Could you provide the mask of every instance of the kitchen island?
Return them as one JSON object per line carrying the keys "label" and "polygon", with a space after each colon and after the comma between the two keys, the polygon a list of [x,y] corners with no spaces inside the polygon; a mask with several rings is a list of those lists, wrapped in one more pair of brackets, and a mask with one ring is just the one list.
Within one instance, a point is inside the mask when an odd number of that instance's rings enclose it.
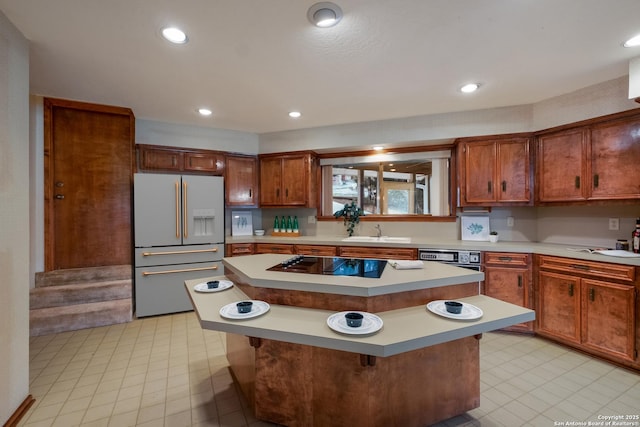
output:
{"label": "kitchen island", "polygon": [[[426,261],[422,270],[396,270],[388,265],[379,279],[298,274],[267,271],[270,266],[284,260],[288,256],[268,254],[224,259],[226,277],[237,285],[223,292],[201,293],[193,291],[195,285],[207,279],[185,281],[185,285],[203,328],[227,332],[227,356],[234,376],[258,419],[286,425],[424,426],[465,412],[479,406],[479,340],[482,333],[533,319],[533,311],[478,294],[478,281],[483,279],[482,273]],[[358,310],[375,313],[385,324],[376,334],[360,335],[337,333],[328,326],[327,319],[337,311]],[[467,321],[448,319],[428,311],[425,306],[429,301],[454,298],[480,308],[484,312],[481,318]],[[245,320],[229,320],[219,315],[220,308],[243,299],[261,300],[270,303],[270,310],[262,316]]]}

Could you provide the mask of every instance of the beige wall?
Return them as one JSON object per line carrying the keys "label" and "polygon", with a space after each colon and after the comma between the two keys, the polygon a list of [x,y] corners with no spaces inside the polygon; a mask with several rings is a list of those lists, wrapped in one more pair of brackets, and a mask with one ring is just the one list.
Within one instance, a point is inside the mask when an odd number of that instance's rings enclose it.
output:
{"label": "beige wall", "polygon": [[29,245],[29,109],[29,70],[27,41],[0,11],[0,241],[0,423],[4,424],[28,395],[29,365],[29,313],[28,309],[30,252]]}

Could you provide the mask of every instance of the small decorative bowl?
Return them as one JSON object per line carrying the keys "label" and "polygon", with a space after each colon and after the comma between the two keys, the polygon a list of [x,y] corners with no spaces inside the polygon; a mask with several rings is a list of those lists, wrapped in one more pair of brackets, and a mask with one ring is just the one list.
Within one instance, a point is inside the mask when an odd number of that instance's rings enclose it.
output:
{"label": "small decorative bowl", "polygon": [[206,282],[208,290],[209,289],[215,289],[219,287],[219,281],[217,280],[213,280],[215,281],[210,281]]}
{"label": "small decorative bowl", "polygon": [[463,304],[459,302],[455,301],[445,301],[445,305],[447,312],[454,314],[460,314],[462,310]]}
{"label": "small decorative bowl", "polygon": [[256,236],[264,236],[265,232],[266,231],[261,229],[259,230],[255,230],[254,232]]}
{"label": "small decorative bowl", "polygon": [[253,303],[252,301],[241,301],[236,304],[238,312],[242,314],[251,312]]}
{"label": "small decorative bowl", "polygon": [[354,312],[350,312],[345,314],[345,316],[346,322],[349,327],[359,327],[362,325],[363,319],[363,314]]}

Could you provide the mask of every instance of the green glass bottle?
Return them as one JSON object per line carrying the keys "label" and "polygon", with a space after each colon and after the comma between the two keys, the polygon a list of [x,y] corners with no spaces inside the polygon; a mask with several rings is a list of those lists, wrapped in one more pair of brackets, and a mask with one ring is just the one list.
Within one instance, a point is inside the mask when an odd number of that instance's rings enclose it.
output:
{"label": "green glass bottle", "polygon": [[274,228],[274,232],[276,232],[276,233],[280,231],[280,224],[278,218],[278,216],[275,216],[273,227]]}
{"label": "green glass bottle", "polygon": [[292,232],[292,221],[291,216],[288,216],[286,222],[286,232]]}
{"label": "green glass bottle", "polygon": [[293,224],[292,228],[294,233],[298,233],[299,231],[299,224],[297,216],[294,216],[293,223]]}

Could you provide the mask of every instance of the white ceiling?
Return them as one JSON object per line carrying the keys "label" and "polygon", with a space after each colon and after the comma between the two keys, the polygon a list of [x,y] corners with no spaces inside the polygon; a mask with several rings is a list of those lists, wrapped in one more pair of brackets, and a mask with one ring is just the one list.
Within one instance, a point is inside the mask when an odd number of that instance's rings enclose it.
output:
{"label": "white ceiling", "polygon": [[[259,133],[533,103],[628,74],[629,60],[640,55],[640,47],[624,49],[620,43],[640,32],[640,0],[335,0],[345,13],[340,25],[325,30],[311,26],[305,14],[314,0],[0,0],[0,9],[31,42],[30,81],[32,94],[130,107],[139,118]],[[184,27],[191,41],[185,46],[173,46],[159,37],[159,29],[168,23]],[[473,95],[458,93],[459,85],[472,81],[481,82],[481,89]],[[195,114],[197,107],[210,107],[214,114],[206,119]],[[300,110],[303,116],[295,121],[287,116],[289,110]]]}

